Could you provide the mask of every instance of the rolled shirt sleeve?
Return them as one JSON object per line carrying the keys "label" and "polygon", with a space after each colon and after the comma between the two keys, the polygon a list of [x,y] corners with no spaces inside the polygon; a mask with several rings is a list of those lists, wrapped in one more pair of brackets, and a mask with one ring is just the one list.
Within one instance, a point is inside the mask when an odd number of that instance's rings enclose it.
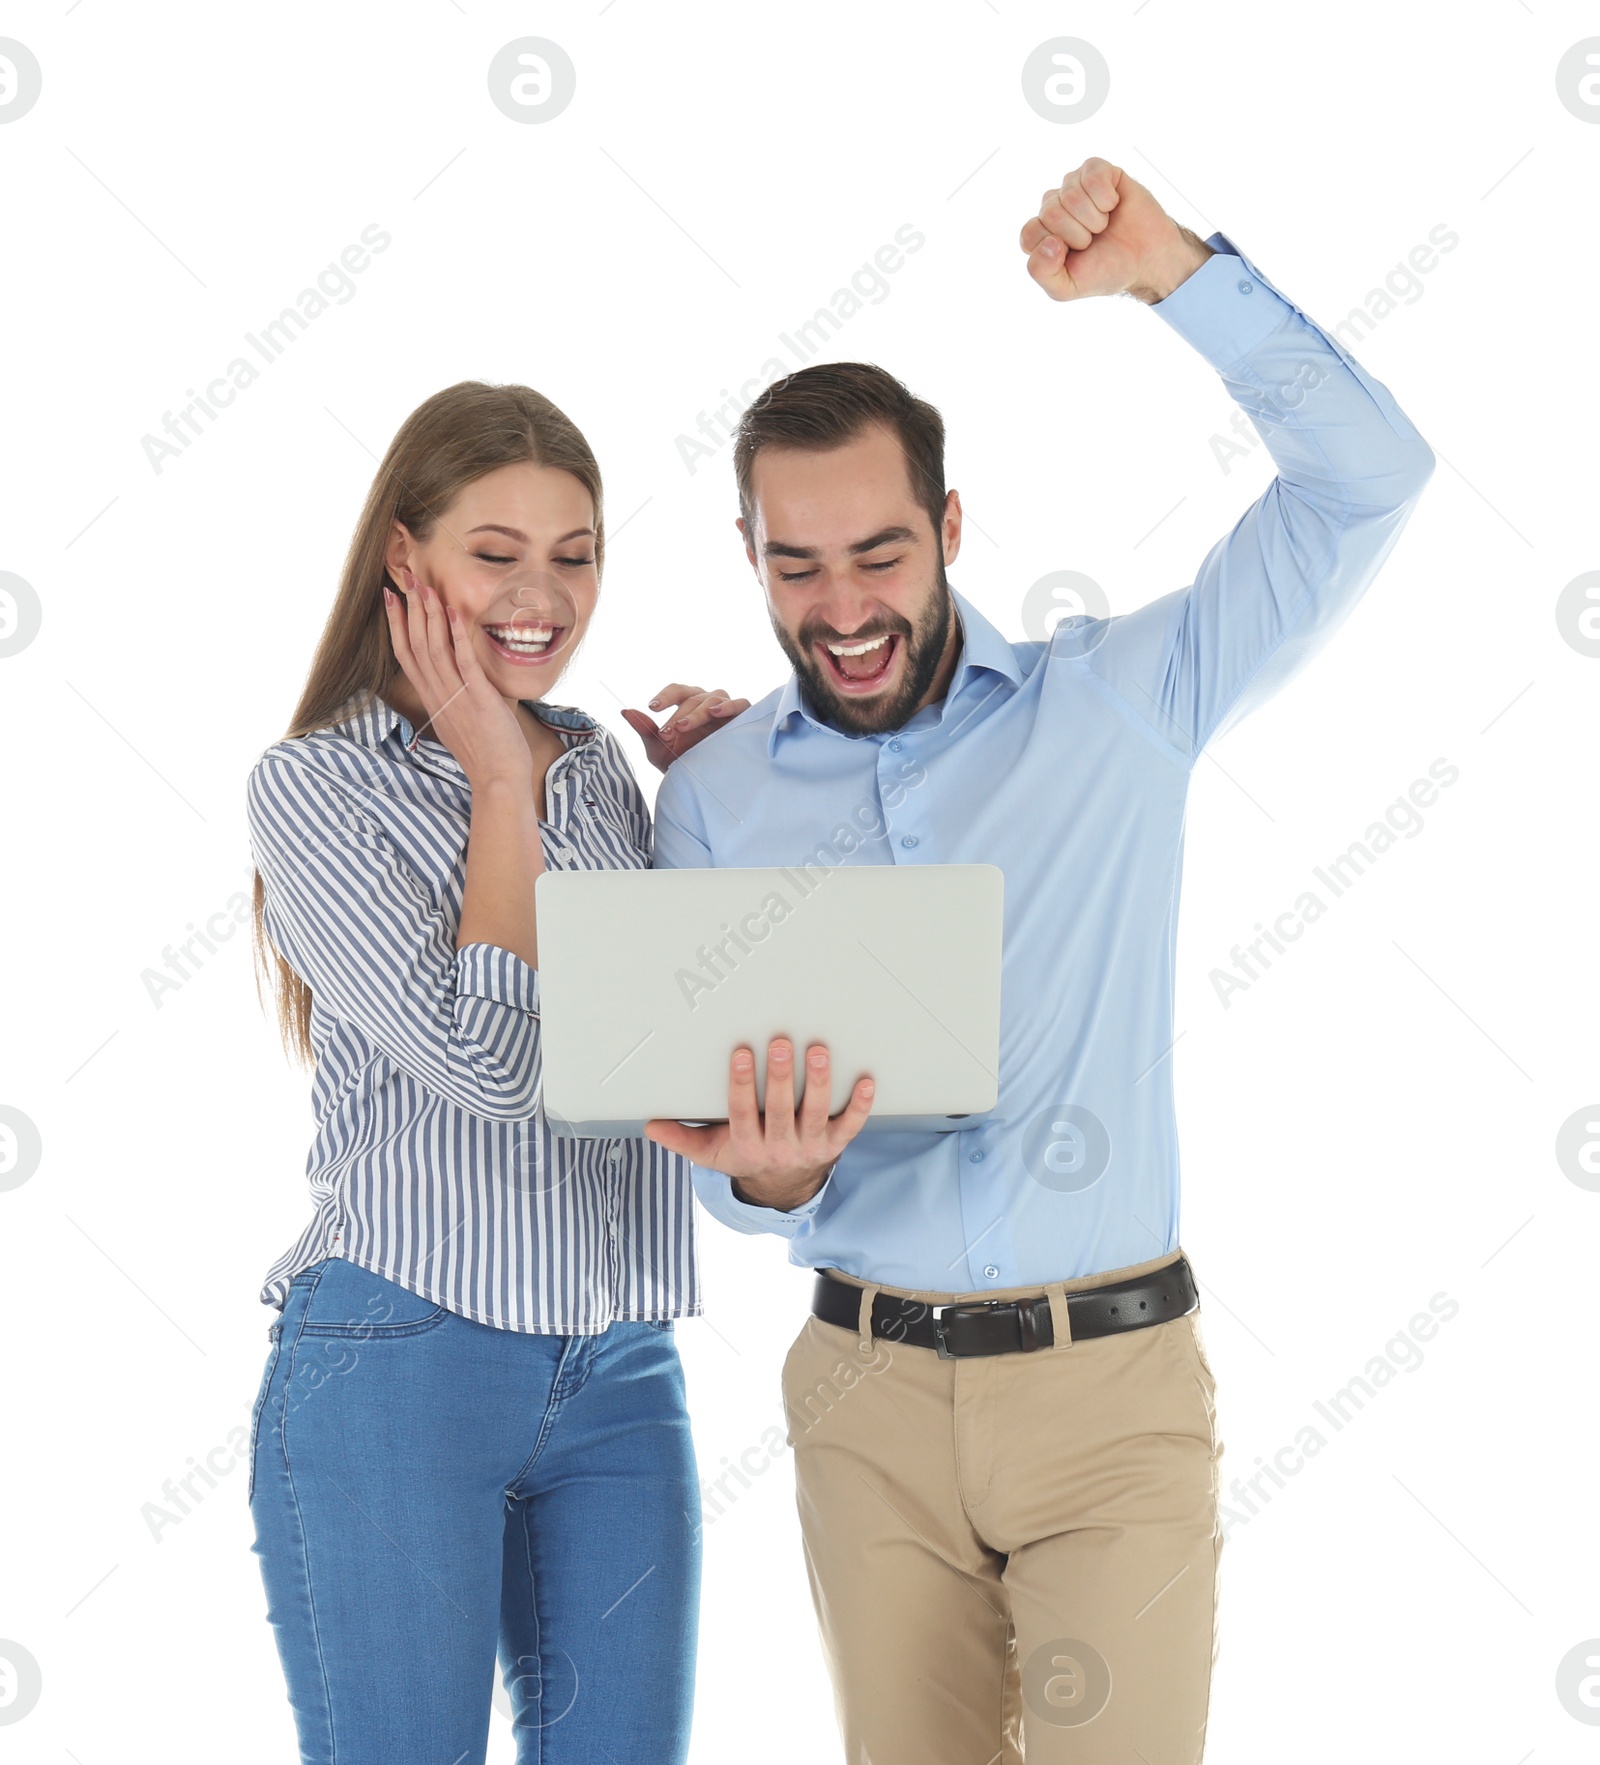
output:
{"label": "rolled shirt sleeve", "polygon": [[472,1113],[496,1120],[523,1120],[535,1111],[541,1079],[538,974],[514,952],[482,942],[455,947],[455,926],[349,791],[282,747],[263,754],[250,776],[247,803],[251,848],[265,887],[265,925],[274,946],[311,989],[321,1008],[349,1023],[414,1079]]}

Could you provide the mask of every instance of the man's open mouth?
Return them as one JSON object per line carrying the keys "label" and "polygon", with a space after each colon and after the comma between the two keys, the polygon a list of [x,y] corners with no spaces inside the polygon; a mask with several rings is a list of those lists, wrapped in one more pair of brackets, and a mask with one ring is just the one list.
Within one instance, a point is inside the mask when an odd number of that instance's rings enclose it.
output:
{"label": "man's open mouth", "polygon": [[509,660],[521,664],[537,663],[545,660],[559,649],[566,628],[552,623],[531,621],[505,624],[490,624],[483,627],[493,647]]}
{"label": "man's open mouth", "polygon": [[885,683],[892,672],[901,641],[899,634],[884,634],[879,636],[836,641],[819,639],[815,645],[831,681],[846,693],[869,693]]}

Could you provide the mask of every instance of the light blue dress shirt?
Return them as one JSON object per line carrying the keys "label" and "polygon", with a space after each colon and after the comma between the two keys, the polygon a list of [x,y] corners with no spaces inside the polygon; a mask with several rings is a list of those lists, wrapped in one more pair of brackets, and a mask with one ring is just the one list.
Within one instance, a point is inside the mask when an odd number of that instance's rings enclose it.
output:
{"label": "light blue dress shirt", "polygon": [[1005,872],[1005,918],[998,1107],[963,1132],[863,1134],[852,1143],[815,1199],[790,1213],[739,1203],[722,1173],[695,1168],[695,1187],[707,1210],[735,1229],[786,1234],[792,1261],[907,1289],[970,1293],[1079,1277],[1147,1261],[1179,1247],[1179,1157],[1172,1083],[1174,960],[1187,789],[1199,752],[1294,674],[1347,616],[1387,556],[1433,470],[1433,454],[1386,389],[1276,289],[1228,238],[1212,235],[1213,255],[1152,310],[1210,363],[1263,438],[1277,466],[1277,478],[1205,558],[1194,581],[1123,616],[1063,619],[1049,641],[1012,643],[956,593],[964,644],[947,696],[890,734],[849,736],[815,720],[795,676],[669,769],[656,803],[656,866],[993,863]]}

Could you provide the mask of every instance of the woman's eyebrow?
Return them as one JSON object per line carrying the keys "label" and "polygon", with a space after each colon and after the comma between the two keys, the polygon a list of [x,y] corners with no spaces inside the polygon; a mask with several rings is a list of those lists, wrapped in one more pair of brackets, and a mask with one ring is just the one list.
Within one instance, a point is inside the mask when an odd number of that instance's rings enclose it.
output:
{"label": "woman's eyebrow", "polygon": [[[528,544],[528,536],[521,531],[512,527],[491,523],[486,523],[475,527],[467,532],[491,531],[498,532]],[[587,536],[592,537],[594,529],[586,527],[572,531],[559,537],[553,543],[562,544],[574,539]]]}

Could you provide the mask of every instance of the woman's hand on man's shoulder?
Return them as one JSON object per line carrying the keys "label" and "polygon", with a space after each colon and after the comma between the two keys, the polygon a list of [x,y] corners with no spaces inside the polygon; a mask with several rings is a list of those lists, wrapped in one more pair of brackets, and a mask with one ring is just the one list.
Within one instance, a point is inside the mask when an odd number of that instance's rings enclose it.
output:
{"label": "woman's hand on man's shoulder", "polygon": [[647,711],[624,709],[622,715],[642,740],[649,761],[664,773],[674,760],[750,706],[749,699],[731,697],[720,689],[709,690],[674,682],[665,687],[649,701],[649,710],[658,711],[668,706],[676,707],[659,727]]}

